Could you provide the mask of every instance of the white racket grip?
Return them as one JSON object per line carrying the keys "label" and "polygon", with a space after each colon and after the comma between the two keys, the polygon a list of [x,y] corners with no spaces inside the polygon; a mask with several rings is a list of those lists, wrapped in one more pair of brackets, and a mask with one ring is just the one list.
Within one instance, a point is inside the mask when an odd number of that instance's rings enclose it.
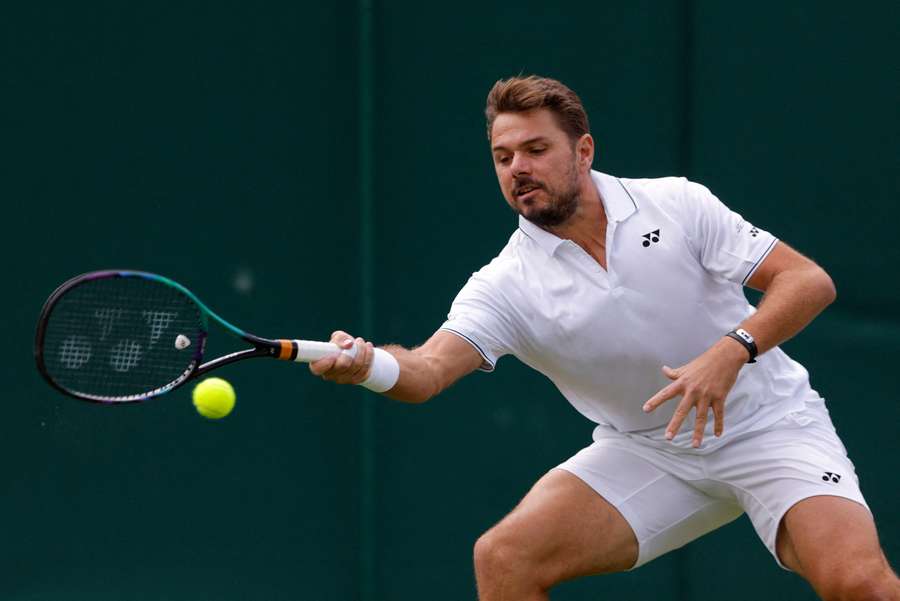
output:
{"label": "white racket grip", "polygon": [[379,348],[375,348],[373,360],[370,370],[369,376],[360,384],[364,387],[375,392],[381,393],[389,390],[394,387],[399,378],[400,368],[399,363],[393,355]]}
{"label": "white racket grip", "polygon": [[349,355],[351,358],[356,356],[357,349],[355,345],[349,349],[343,349],[334,343],[303,340],[295,340],[297,347],[297,355],[295,361],[309,363],[340,352]]}

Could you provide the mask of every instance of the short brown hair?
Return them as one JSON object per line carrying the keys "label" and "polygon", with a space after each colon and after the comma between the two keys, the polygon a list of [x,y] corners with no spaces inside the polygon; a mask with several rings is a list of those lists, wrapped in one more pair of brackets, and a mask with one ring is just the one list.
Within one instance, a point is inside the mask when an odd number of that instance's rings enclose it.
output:
{"label": "short brown hair", "polygon": [[549,109],[555,117],[560,128],[566,132],[573,144],[583,135],[589,132],[588,118],[580,99],[571,89],[554,79],[532,75],[524,77],[520,76],[497,81],[488,94],[485,112],[487,124],[487,137],[490,142],[492,126],[498,114],[506,112],[522,112],[543,108]]}

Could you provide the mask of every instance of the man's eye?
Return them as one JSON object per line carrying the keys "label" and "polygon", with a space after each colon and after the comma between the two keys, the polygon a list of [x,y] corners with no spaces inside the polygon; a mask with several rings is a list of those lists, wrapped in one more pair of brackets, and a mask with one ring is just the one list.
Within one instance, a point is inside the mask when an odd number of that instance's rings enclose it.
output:
{"label": "man's eye", "polygon": [[504,165],[509,163],[510,161],[510,157],[508,156],[501,156],[496,159],[496,162]]}
{"label": "man's eye", "polygon": [[536,148],[532,148],[530,152],[533,154],[542,154],[547,149],[543,147],[538,147]]}

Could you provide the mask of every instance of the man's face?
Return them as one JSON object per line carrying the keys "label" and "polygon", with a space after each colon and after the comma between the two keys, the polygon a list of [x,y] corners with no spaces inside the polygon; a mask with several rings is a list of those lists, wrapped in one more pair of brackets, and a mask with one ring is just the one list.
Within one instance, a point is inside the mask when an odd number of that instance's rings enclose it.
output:
{"label": "man's face", "polygon": [[[558,125],[552,113],[545,108],[524,112],[499,114],[493,122],[491,144],[495,169],[503,195],[513,210],[538,225],[551,227],[564,223],[578,208],[581,173],[589,169],[593,148],[590,136],[585,136],[574,146],[567,135]],[[584,145],[587,137],[590,156],[585,163]]]}

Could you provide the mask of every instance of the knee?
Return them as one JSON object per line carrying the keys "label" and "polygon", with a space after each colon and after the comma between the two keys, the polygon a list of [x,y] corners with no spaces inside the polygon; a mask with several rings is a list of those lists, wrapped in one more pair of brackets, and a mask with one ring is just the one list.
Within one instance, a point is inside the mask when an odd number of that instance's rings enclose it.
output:
{"label": "knee", "polygon": [[846,570],[839,570],[832,574],[832,577],[827,579],[820,593],[825,601],[897,601],[900,597],[900,581],[888,566],[878,566],[870,568]]}
{"label": "knee", "polygon": [[500,580],[522,582],[527,579],[537,585],[539,581],[537,567],[519,540],[518,542],[513,534],[495,527],[484,534],[477,540],[474,546],[474,562],[476,577],[479,581],[496,581]]}
{"label": "knee", "polygon": [[516,547],[513,541],[492,529],[480,536],[474,546],[474,562],[476,574],[481,577],[499,573],[505,573],[516,568],[517,561],[514,556],[516,552]]}

